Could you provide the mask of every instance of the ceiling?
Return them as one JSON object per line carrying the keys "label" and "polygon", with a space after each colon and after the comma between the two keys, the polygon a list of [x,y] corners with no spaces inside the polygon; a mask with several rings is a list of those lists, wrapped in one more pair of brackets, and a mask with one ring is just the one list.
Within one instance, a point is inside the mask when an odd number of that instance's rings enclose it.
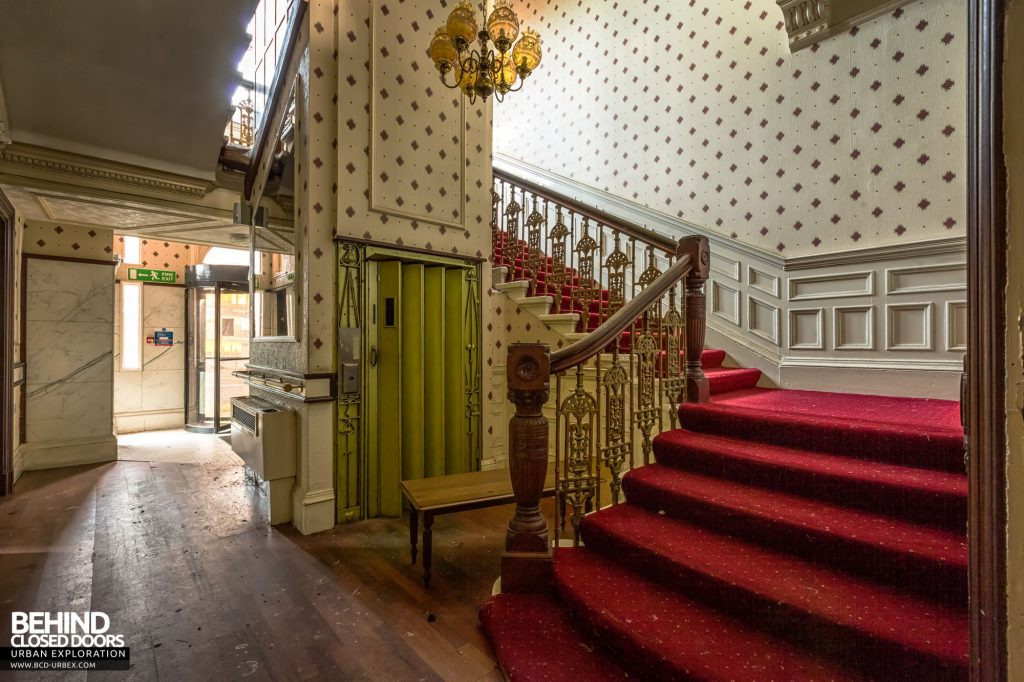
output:
{"label": "ceiling", "polygon": [[245,30],[258,2],[251,0],[93,0],[81,3],[63,0],[0,0],[0,104],[5,104],[7,126],[12,140],[209,180],[213,179],[225,125],[231,111],[231,97],[241,79],[236,67],[250,39]]}
{"label": "ceiling", "polygon": [[[5,184],[0,184],[0,190],[12,203],[20,215],[28,222],[61,224],[112,230],[119,233],[197,244],[235,246],[248,239],[248,227],[233,223],[229,211],[206,206],[179,204],[158,204],[148,201],[128,201],[122,198],[109,198],[74,191],[70,187],[61,190]],[[259,233],[258,247],[272,251],[290,251],[293,241],[292,226],[273,211],[269,227]]]}

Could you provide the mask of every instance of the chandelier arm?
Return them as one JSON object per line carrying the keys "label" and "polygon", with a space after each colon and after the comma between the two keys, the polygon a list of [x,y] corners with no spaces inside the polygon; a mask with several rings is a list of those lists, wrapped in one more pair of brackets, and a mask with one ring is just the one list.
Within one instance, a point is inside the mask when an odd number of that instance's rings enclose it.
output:
{"label": "chandelier arm", "polygon": [[515,87],[509,87],[506,92],[516,92],[520,91],[523,87],[525,83],[525,79],[520,77],[517,81],[518,85]]}
{"label": "chandelier arm", "polygon": [[455,70],[450,68],[442,73],[441,71],[441,76],[440,80],[445,87],[451,89],[456,89],[460,86],[459,80],[456,76],[455,81],[452,85],[447,82],[447,74],[450,73],[454,74]]}

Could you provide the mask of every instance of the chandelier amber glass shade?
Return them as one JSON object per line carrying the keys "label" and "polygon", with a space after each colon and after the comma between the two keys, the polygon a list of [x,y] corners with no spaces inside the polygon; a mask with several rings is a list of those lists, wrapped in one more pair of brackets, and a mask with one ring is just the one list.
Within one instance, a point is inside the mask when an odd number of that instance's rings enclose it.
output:
{"label": "chandelier amber glass shade", "polygon": [[451,11],[445,24],[436,31],[426,52],[439,71],[442,84],[448,88],[461,90],[471,103],[493,97],[500,102],[510,93],[519,91],[541,61],[541,37],[534,31],[521,29],[519,18],[513,9],[511,0],[494,0],[489,15],[485,7],[477,7],[468,0],[461,0]]}
{"label": "chandelier amber glass shade", "polygon": [[496,86],[499,90],[502,89],[506,91],[514,85],[518,77],[517,70],[510,54],[506,54],[501,58],[501,62],[495,61],[495,78]]}
{"label": "chandelier amber glass shade", "polygon": [[499,40],[508,42],[503,44],[509,46],[517,39],[519,33],[519,20],[512,8],[510,0],[495,0],[494,8],[487,20],[487,30],[491,40],[497,44]]}
{"label": "chandelier amber glass shade", "polygon": [[458,59],[458,52],[445,26],[437,29],[429,48],[429,56],[437,67],[442,68],[445,64],[449,69]]}
{"label": "chandelier amber glass shade", "polygon": [[449,35],[458,49],[464,49],[477,38],[478,26],[476,19],[476,11],[470,2],[463,0],[453,9],[448,18],[446,26]]}
{"label": "chandelier amber glass shade", "polygon": [[522,37],[515,45],[512,52],[513,59],[517,68],[525,68],[528,73],[533,71],[539,66],[542,57],[541,40],[539,35],[534,31],[527,29],[524,33]]}
{"label": "chandelier amber glass shade", "polygon": [[458,86],[467,96],[474,96],[474,88],[477,77],[477,72],[475,68],[468,69],[462,70],[458,74],[459,76]]}

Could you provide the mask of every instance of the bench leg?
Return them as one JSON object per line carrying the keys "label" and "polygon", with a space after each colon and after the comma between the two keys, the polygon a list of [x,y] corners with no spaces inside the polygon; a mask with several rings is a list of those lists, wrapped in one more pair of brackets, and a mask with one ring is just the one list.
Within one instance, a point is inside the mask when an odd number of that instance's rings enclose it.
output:
{"label": "bench leg", "polygon": [[432,551],[432,534],[433,514],[429,512],[424,512],[423,517],[422,546],[423,544],[423,564],[424,570],[423,575],[424,587],[429,588],[431,573]]}
{"label": "bench leg", "polygon": [[419,512],[414,508],[410,508],[409,516],[411,555],[411,563],[415,565],[417,557],[417,549]]}

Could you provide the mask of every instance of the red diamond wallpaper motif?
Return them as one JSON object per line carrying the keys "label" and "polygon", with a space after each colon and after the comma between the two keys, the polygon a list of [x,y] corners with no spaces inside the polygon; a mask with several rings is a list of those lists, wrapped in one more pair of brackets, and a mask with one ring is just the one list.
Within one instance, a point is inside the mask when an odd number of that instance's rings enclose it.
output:
{"label": "red diamond wallpaper motif", "polygon": [[514,4],[521,18],[544,36],[544,63],[520,94],[495,110],[495,152],[785,257],[963,235],[965,212],[966,4],[958,0],[921,0],[792,55],[775,0],[690,0],[662,3],[651,2],[517,0]]}

